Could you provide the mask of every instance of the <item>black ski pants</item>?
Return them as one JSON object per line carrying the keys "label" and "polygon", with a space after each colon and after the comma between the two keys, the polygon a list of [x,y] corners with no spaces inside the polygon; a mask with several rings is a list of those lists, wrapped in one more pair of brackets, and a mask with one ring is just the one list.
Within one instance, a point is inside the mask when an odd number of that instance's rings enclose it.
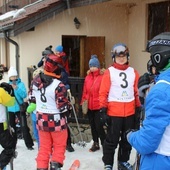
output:
{"label": "black ski pants", "polygon": [[17,115],[20,122],[21,130],[24,140],[26,147],[29,148],[33,146],[34,146],[33,140],[31,136],[29,126],[28,128],[26,114],[25,112],[23,113],[18,112],[14,113],[13,112],[9,112],[9,118],[10,126],[14,129],[15,133],[15,137],[17,140],[16,124],[15,120],[16,116]]}
{"label": "black ski pants", "polygon": [[116,149],[118,144],[119,144],[118,153],[118,161],[125,162],[126,162],[129,160],[132,147],[131,146],[128,142],[126,136],[126,131],[134,128],[134,120],[135,118],[133,114],[132,116],[124,117],[118,117],[110,116],[110,123],[107,129],[107,132],[106,139],[103,146],[103,155],[102,159],[105,165],[112,165],[113,167],[114,159],[115,149]]}
{"label": "black ski pants", "polygon": [[3,149],[0,155],[0,168],[2,169],[9,163],[11,159],[15,154],[16,142],[15,138],[8,128],[7,130],[1,131],[0,134],[0,145],[1,145]]}
{"label": "black ski pants", "polygon": [[101,144],[102,146],[106,137],[106,134],[102,124],[101,125],[100,116],[99,110],[89,110],[88,108],[88,113],[87,111],[90,127],[91,125],[91,129],[92,137],[93,141],[99,143],[99,137],[100,139]]}

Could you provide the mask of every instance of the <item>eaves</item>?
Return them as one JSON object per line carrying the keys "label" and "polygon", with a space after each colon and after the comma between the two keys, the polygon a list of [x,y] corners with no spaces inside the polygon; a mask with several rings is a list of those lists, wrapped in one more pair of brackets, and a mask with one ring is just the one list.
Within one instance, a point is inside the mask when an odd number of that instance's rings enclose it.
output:
{"label": "eaves", "polygon": [[27,31],[44,21],[56,15],[69,8],[73,8],[83,6],[92,5],[98,3],[109,1],[111,0],[45,0],[41,2],[34,5],[30,6],[26,8],[26,12],[17,18],[14,19],[12,18],[6,21],[2,22],[0,22],[0,38],[4,38],[4,31],[7,32],[10,37],[12,36],[16,36],[20,34],[25,31]]}

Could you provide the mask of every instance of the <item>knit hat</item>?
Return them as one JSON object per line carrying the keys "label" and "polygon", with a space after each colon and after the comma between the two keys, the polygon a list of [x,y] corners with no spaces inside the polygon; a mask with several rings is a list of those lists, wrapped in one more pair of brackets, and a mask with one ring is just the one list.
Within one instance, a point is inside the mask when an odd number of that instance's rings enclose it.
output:
{"label": "knit hat", "polygon": [[100,68],[100,65],[97,55],[91,55],[91,58],[89,62],[89,67],[95,67]]}
{"label": "knit hat", "polygon": [[63,52],[63,47],[64,46],[60,45],[56,47],[55,50],[57,52]]}
{"label": "knit hat", "polygon": [[17,70],[13,67],[10,67],[10,68],[8,72],[8,76],[9,78],[13,76],[18,76]]}

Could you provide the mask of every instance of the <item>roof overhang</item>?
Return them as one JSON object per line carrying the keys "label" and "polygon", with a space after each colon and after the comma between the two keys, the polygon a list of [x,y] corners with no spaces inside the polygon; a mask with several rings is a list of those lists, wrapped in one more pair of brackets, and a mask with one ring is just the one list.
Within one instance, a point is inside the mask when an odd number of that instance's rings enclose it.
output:
{"label": "roof overhang", "polygon": [[0,25],[0,38],[4,38],[4,32],[8,32],[8,36],[16,36],[25,31],[27,31],[33,28],[37,25],[46,20],[56,15],[69,8],[73,8],[83,6],[92,5],[98,3],[106,2],[112,0],[50,0],[46,0],[33,5],[35,6],[30,6],[26,8],[26,12],[17,18],[12,18],[8,20],[3,22],[1,20]]}

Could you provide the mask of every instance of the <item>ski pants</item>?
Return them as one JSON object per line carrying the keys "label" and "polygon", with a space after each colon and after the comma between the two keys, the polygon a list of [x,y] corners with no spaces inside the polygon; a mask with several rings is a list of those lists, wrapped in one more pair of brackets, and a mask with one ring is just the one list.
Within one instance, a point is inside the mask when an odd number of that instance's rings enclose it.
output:
{"label": "ski pants", "polygon": [[16,118],[16,114],[19,119],[21,127],[21,131],[23,135],[24,141],[27,148],[29,148],[33,146],[34,146],[33,140],[31,136],[29,126],[28,128],[26,115],[25,111],[24,113],[17,112],[15,113],[13,112],[9,112],[9,119],[11,127],[15,130],[15,136],[17,140],[16,124],[15,120]]}
{"label": "ski pants", "polygon": [[63,165],[63,162],[65,158],[66,144],[68,135],[67,134],[67,129],[60,131],[48,132],[40,130],[38,131],[39,135],[39,139],[40,145],[37,157],[36,159],[37,163],[37,169],[40,168],[48,168],[49,162],[55,162],[59,163]]}
{"label": "ski pants", "polygon": [[88,108],[88,117],[91,128],[92,137],[93,141],[99,143],[99,139],[100,137],[101,144],[102,146],[106,137],[105,131],[101,123],[100,118],[99,110],[89,110]]}
{"label": "ski pants", "polygon": [[131,146],[128,142],[126,136],[126,131],[130,129],[134,129],[134,121],[135,117],[133,114],[132,116],[124,117],[120,117],[110,116],[110,123],[107,129],[107,131],[106,140],[104,141],[103,150],[103,155],[102,159],[105,165],[109,165],[113,166],[114,160],[115,149],[116,149],[118,144],[119,144],[118,153],[118,161],[125,162],[126,162],[129,160],[132,147]]}
{"label": "ski pants", "polygon": [[[9,163],[11,159],[14,155],[15,154],[16,142],[16,138],[11,133],[9,129],[5,130],[0,132],[0,145],[1,145],[3,149],[0,155],[0,169],[2,169]],[[2,124],[1,122],[0,124]]]}

